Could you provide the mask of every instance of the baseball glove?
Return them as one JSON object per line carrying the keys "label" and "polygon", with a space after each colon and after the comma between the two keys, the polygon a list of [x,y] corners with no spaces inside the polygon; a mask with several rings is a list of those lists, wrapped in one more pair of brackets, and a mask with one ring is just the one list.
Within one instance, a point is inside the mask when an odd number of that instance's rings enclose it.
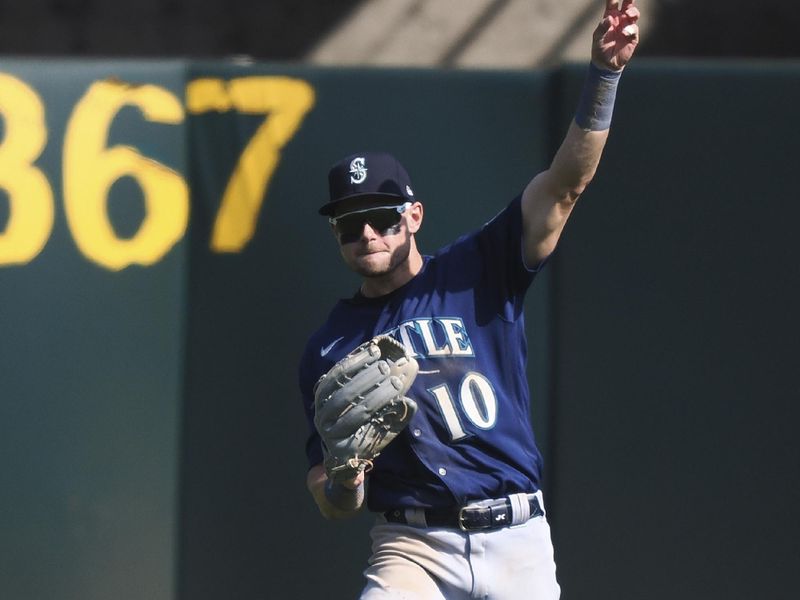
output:
{"label": "baseball glove", "polygon": [[355,478],[360,472],[371,469],[373,460],[407,425],[417,409],[416,403],[405,395],[417,375],[418,367],[416,360],[408,355],[404,346],[389,336],[382,335],[374,338],[357,347],[322,376],[315,386],[315,425],[322,439],[325,469],[330,480],[339,482]]}

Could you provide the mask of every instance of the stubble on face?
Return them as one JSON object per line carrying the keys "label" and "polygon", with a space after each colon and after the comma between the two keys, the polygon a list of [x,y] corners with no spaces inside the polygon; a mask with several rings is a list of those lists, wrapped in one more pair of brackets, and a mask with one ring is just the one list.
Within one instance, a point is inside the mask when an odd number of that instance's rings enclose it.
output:
{"label": "stubble on face", "polygon": [[368,242],[360,241],[352,244],[352,248],[342,248],[342,256],[350,268],[362,277],[370,279],[385,278],[389,277],[401,267],[408,262],[411,249],[411,233],[404,227],[401,232],[395,235],[403,235],[405,240],[399,245],[392,249],[380,239]]}

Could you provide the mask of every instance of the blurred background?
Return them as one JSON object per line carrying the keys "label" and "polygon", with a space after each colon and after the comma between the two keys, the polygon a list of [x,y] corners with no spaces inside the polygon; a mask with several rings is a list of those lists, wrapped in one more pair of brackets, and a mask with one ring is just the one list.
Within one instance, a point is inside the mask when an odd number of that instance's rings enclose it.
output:
{"label": "blurred background", "polygon": [[[327,166],[357,148],[387,149],[402,159],[427,205],[421,244],[427,252],[492,218],[539,170],[547,167],[572,117],[602,0],[138,0],[0,0],[0,599],[19,600],[255,600],[357,597],[369,548],[369,514],[345,523],[323,521],[305,490],[304,422],[297,395],[295,369],[306,338],[325,317],[334,300],[355,289],[315,208],[325,198]],[[526,303],[533,422],[545,460],[545,492],[564,599],[795,600],[800,562],[800,386],[795,368],[800,351],[797,161],[800,156],[800,4],[794,0],[639,0],[643,42],[620,87],[613,129],[600,169]],[[257,174],[242,175],[246,156]]]}
{"label": "blurred background", "polygon": [[[598,2],[591,0],[325,0],[141,0],[132,4],[111,0],[1,0],[0,5],[0,52],[5,54],[65,56],[156,57],[205,57],[248,56],[255,59],[325,64],[519,68],[542,67],[585,57],[587,34],[593,28]],[[643,41],[639,57],[670,57],[783,58],[799,56],[800,5],[792,0],[761,0],[756,3],[739,0],[641,0]]]}

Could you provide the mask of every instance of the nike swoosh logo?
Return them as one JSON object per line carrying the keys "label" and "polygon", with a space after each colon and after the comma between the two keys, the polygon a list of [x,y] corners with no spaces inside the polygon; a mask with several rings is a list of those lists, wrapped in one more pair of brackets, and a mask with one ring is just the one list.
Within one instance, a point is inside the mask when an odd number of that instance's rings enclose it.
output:
{"label": "nike swoosh logo", "polygon": [[337,343],[343,339],[344,339],[344,336],[341,337],[335,340],[327,346],[321,348],[320,351],[320,356],[323,357],[327,355]]}

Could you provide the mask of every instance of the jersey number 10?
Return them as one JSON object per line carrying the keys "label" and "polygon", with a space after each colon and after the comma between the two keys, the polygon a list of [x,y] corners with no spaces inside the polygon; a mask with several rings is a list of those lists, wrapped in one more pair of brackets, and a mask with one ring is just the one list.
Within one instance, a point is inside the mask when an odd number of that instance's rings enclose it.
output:
{"label": "jersey number 10", "polygon": [[[458,400],[463,413],[474,426],[486,430],[491,429],[495,425],[497,418],[497,398],[492,386],[486,377],[476,372],[469,372],[462,380],[458,388]],[[463,428],[450,387],[446,383],[427,390],[435,397],[451,437],[451,441],[457,441],[468,436]]]}

